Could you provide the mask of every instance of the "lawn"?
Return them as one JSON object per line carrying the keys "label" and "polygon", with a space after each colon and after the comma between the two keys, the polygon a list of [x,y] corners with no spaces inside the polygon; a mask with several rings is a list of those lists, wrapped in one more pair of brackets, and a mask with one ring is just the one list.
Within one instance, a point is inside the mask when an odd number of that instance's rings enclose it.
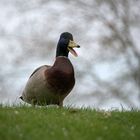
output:
{"label": "lawn", "polygon": [[106,111],[86,109],[59,108],[57,107],[29,107],[25,106],[15,107],[17,106],[10,107],[6,107],[0,106],[0,139],[3,140],[140,140],[140,111],[116,111],[118,110],[112,111]]}

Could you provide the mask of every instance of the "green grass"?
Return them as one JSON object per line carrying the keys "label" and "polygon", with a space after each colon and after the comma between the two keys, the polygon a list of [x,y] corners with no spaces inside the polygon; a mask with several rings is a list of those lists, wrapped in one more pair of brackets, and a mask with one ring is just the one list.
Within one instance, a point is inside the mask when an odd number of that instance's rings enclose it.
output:
{"label": "green grass", "polygon": [[37,108],[22,106],[24,107],[4,107],[0,106],[0,139],[3,140],[140,140],[140,111],[121,111],[123,112],[115,111],[106,112],[104,111],[99,111],[88,109],[72,109],[68,108],[46,107],[41,107],[43,108],[37,107]]}

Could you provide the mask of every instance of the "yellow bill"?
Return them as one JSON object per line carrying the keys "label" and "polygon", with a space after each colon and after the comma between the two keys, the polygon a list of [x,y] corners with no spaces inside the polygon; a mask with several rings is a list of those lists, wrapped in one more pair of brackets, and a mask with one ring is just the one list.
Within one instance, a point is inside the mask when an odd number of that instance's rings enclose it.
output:
{"label": "yellow bill", "polygon": [[80,48],[80,46],[76,43],[74,41],[70,40],[68,45],[68,49],[70,53],[74,55],[76,58],[78,55],[74,49],[72,48]]}

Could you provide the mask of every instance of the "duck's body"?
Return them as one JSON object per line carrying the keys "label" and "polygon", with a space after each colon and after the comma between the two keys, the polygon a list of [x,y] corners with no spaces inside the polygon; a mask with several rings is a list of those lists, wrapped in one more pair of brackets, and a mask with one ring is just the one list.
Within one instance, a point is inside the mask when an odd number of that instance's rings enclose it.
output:
{"label": "duck's body", "polygon": [[[55,62],[53,66],[52,67],[47,65],[42,66],[37,69],[30,77],[23,92],[23,94],[22,96],[24,100],[25,101],[31,104],[43,105],[47,105],[52,104],[62,105],[63,103],[64,98],[67,96],[72,89],[75,83],[74,72],[73,66],[72,65],[70,61],[67,57],[63,57],[59,56],[61,57],[57,57]],[[61,67],[58,66],[61,64]]]}
{"label": "duck's body", "polygon": [[[63,45],[58,45],[57,50],[56,59],[53,65],[54,66],[51,66],[45,65],[38,68],[32,73],[28,81],[22,94],[21,99],[26,102],[35,105],[43,105],[56,104],[62,107],[64,98],[69,94],[73,87],[75,83],[74,71],[73,66],[68,58],[68,53],[63,53],[62,49],[60,49],[60,46],[63,47]],[[64,32],[61,36],[60,39],[60,41],[62,37],[65,38],[62,35],[64,34]],[[67,34],[69,35],[69,33],[66,33],[65,32],[67,38]],[[67,46],[68,48],[68,43]]]}

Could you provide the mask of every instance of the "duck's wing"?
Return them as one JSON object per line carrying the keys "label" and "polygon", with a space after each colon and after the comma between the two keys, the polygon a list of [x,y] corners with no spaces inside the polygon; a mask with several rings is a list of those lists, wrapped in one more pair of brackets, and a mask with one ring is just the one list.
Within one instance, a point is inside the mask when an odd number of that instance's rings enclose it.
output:
{"label": "duck's wing", "polygon": [[[29,82],[36,81],[37,80],[35,75],[38,74],[36,75],[40,75],[40,71],[45,71],[46,70],[52,66],[47,65],[43,65],[34,70],[32,74],[30,76],[28,80],[28,82],[31,81]],[[18,97],[24,101],[26,100],[30,100],[26,97],[26,94],[28,94],[30,95],[29,91],[28,93],[26,93],[26,92],[25,88],[22,93],[22,96]],[[27,87],[28,89],[30,85],[31,84],[29,84],[25,86]],[[35,76],[34,78],[32,77]],[[43,70],[41,70],[41,69],[42,69]],[[33,79],[32,80],[32,78],[33,78]],[[29,95],[29,97],[30,97],[30,96]]]}
{"label": "duck's wing", "polygon": [[34,70],[32,74],[30,75],[29,79],[40,69],[43,67],[49,68],[51,66],[47,65],[42,65],[44,66],[41,66]]}

